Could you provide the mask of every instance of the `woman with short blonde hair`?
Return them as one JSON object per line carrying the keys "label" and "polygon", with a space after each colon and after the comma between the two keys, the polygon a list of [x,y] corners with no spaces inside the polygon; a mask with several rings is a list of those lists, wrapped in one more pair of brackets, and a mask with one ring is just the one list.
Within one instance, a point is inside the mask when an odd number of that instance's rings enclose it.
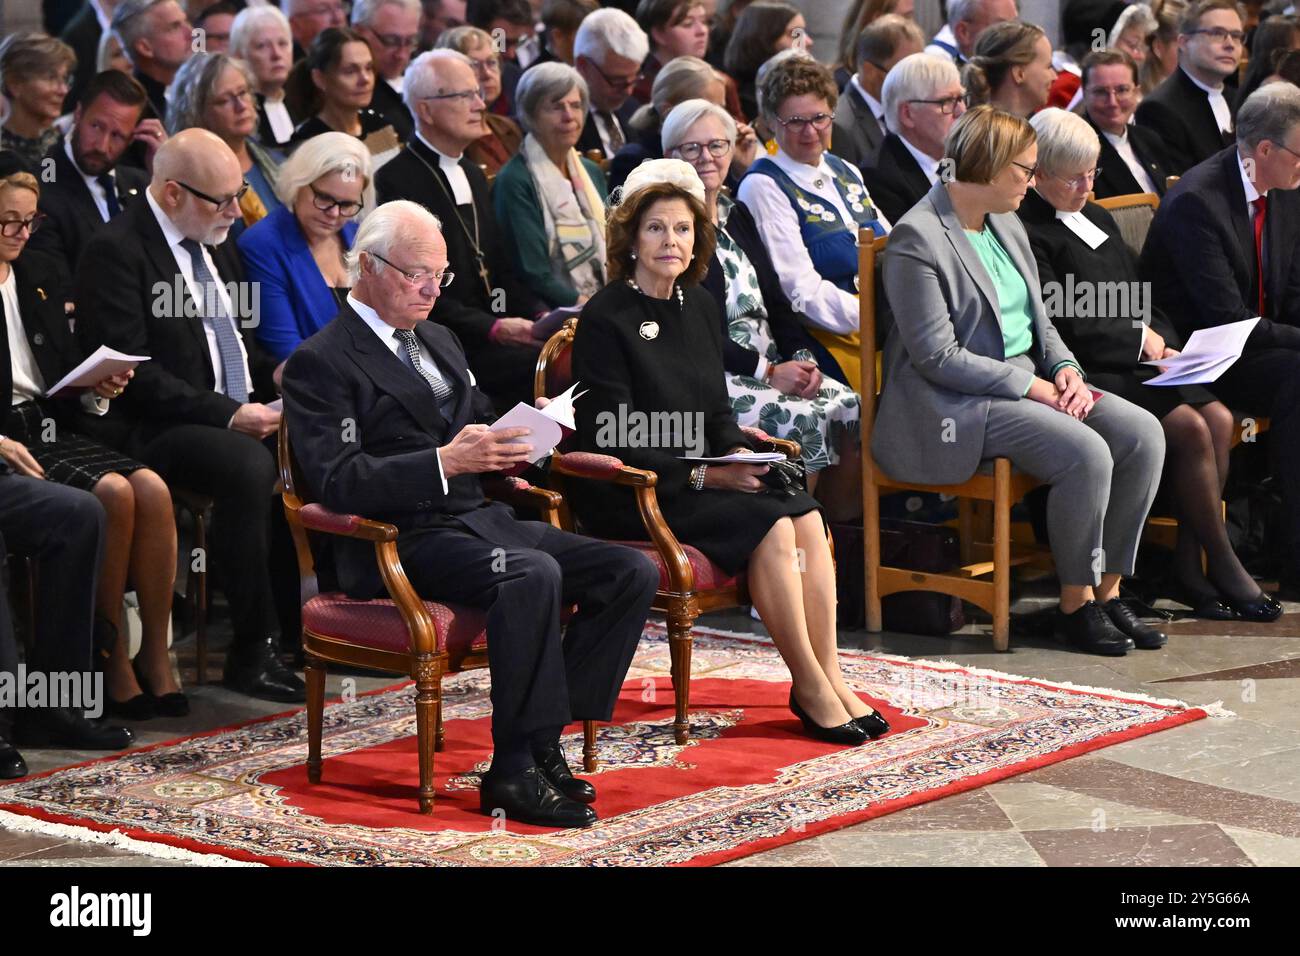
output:
{"label": "woman with short blonde hair", "polygon": [[30,169],[36,170],[45,154],[59,139],[59,130],[53,123],[63,112],[63,105],[77,61],[74,51],[62,41],[41,33],[20,33],[11,35],[0,42],[0,92],[8,101],[9,111],[0,128],[0,148],[11,150],[18,154]]}

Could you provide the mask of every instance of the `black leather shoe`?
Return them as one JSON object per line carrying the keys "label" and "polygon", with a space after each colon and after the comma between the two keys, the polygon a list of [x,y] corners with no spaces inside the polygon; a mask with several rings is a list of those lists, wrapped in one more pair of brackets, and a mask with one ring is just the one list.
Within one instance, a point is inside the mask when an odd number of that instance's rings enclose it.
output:
{"label": "black leather shoe", "polygon": [[890,726],[878,710],[873,712],[874,713],[853,719],[855,724],[872,740],[879,738],[889,732]]}
{"label": "black leather shoe", "polygon": [[799,705],[792,687],[789,698],[789,707],[802,724],[805,732],[816,740],[848,746],[858,746],[866,742],[869,738],[867,731],[860,727],[856,721],[852,720],[834,727],[824,727],[816,723],[810,715]]}
{"label": "black leather shoe", "polygon": [[135,740],[131,730],[90,720],[81,713],[70,708],[54,708],[19,712],[15,728],[15,742],[24,746],[45,747],[64,747],[72,749],[114,751],[129,748]]}
{"label": "black leather shoe", "polygon": [[306,701],[306,688],[302,680],[281,663],[269,638],[242,654],[237,650],[232,651],[226,665],[222,685],[251,697],[278,702],[291,703],[301,703]]}
{"label": "black leather shoe", "polygon": [[1123,656],[1136,645],[1131,639],[1115,627],[1104,609],[1094,599],[1084,604],[1074,612],[1068,614],[1058,609],[1055,622],[1055,636],[1074,649],[1089,653],[1111,656]]}
{"label": "black leather shoe", "polygon": [[554,787],[538,767],[534,766],[514,775],[498,779],[490,771],[482,777],[480,792],[480,808],[483,813],[491,815],[498,810],[504,811],[506,818],[516,822],[548,827],[577,828],[588,827],[597,822],[597,815],[592,808],[567,797]]}
{"label": "black leather shoe", "polygon": [[146,693],[141,693],[125,701],[116,701],[106,695],[105,713],[109,716],[132,721],[141,721],[150,719],[156,716],[152,698]]}
{"label": "black leather shoe", "polygon": [[135,672],[137,680],[153,708],[155,715],[163,717],[181,717],[188,716],[190,712],[188,697],[182,692],[170,692],[160,696],[152,693],[149,689],[149,685],[139,667],[135,666]]}
{"label": "black leather shoe", "polygon": [[549,782],[567,798],[584,804],[593,803],[596,798],[595,788],[588,782],[575,777],[564,756],[561,748],[558,743],[545,753],[535,756],[537,766]]}
{"label": "black leather shoe", "polygon": [[1266,623],[1274,621],[1283,614],[1283,607],[1281,603],[1261,591],[1257,597],[1248,601],[1243,601],[1224,597],[1224,601],[1235,613],[1240,620]]}
{"label": "black leather shoe", "polygon": [[1119,631],[1131,638],[1137,648],[1146,649],[1159,649],[1167,643],[1167,635],[1142,621],[1129,600],[1121,598],[1113,598],[1104,605],[1108,617]]}
{"label": "black leather shoe", "polygon": [[28,775],[28,768],[21,754],[1,736],[0,738],[0,779],[6,780],[20,778]]}

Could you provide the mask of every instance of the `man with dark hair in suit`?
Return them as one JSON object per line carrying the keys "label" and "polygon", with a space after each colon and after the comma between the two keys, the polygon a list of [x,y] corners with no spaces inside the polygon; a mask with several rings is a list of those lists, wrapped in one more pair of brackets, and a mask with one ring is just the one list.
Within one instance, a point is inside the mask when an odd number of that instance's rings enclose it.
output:
{"label": "man with dark hair in suit", "polygon": [[590,104],[588,116],[576,147],[580,155],[598,149],[609,160],[627,143],[629,120],[640,104],[631,94],[637,82],[642,64],[649,52],[649,39],[632,17],[620,10],[602,9],[590,14],[580,24],[574,43],[574,66],[588,86]]}
{"label": "man with dark hair in suit", "polygon": [[939,179],[945,139],[954,122],[965,112],[965,93],[957,67],[949,59],[919,52],[905,58],[891,69],[881,91],[890,131],[884,140],[874,163],[861,170],[870,195],[890,222],[896,222],[922,198]]}
{"label": "man with dark hair in suit", "polygon": [[1096,199],[1139,193],[1153,193],[1158,196],[1164,196],[1168,174],[1160,137],[1148,129],[1130,122],[1140,96],[1139,72],[1136,64],[1127,52],[1115,48],[1089,53],[1081,63],[1083,90],[1083,116],[1098,134],[1101,145],[1093,191]]}
{"label": "man with dark hair in suit", "polygon": [[1178,68],[1142,100],[1136,111],[1136,123],[1156,133],[1162,142],[1171,174],[1178,175],[1232,143],[1232,116],[1236,106],[1235,89],[1225,86],[1225,80],[1237,71],[1243,47],[1244,31],[1235,0],[1199,0],[1187,8],[1180,19],[1178,38]]}
{"label": "man with dark hair in suit", "polygon": [[1269,441],[1274,475],[1282,486],[1286,564],[1281,575],[1284,593],[1300,598],[1300,195],[1295,190],[1300,184],[1300,89],[1286,82],[1262,87],[1248,98],[1237,115],[1236,143],[1189,170],[1168,192],[1155,215],[1141,259],[1141,277],[1151,282],[1153,303],[1174,321],[1184,339],[1194,331],[1260,316],[1241,358],[1208,388],[1235,412],[1271,418]]}
{"label": "man with dark hair in suit", "polygon": [[236,156],[217,136],[198,127],[179,132],[159,149],[146,197],[99,230],[86,248],[74,282],[78,336],[87,352],[103,345],[151,359],[138,367],[133,383],[105,417],[120,432],[119,447],[159,472],[168,482],[214,498],[210,561],[220,576],[230,606],[234,637],[225,666],[225,684],[241,692],[268,700],[301,702],[306,689],[299,677],[279,663],[270,633],[274,604],[268,561],[277,468],[274,454],[264,442],[278,428],[279,412],[256,400],[273,398],[273,360],[258,348],[248,325],[256,323],[256,301],[244,278],[233,244],[222,244],[239,212],[238,198],[246,188]]}
{"label": "man with dark hair in suit", "polygon": [[53,163],[53,177],[43,184],[38,208],[47,215],[42,229],[30,238],[25,254],[47,260],[64,282],[60,294],[70,300],[72,279],[85,247],[102,226],[132,204],[143,201],[149,178],[141,169],[118,163],[145,126],[149,144],[162,141],[152,134],[162,131],[156,119],[143,119],[146,102],[145,91],[134,79],[113,69],[93,77],[76,108],[70,133],[46,155]]}
{"label": "man with dark hair in suit", "polygon": [[[488,430],[492,406],[480,391],[453,334],[427,319],[449,266],[437,219],[416,203],[399,201],[382,205],[363,221],[348,258],[355,282],[338,317],[294,351],[283,373],[286,416],[295,454],[311,492],[329,509],[389,521],[399,528],[398,551],[406,573],[421,597],[486,609],[494,755],[481,787],[480,807],[486,814],[502,809],[508,819],[536,825],[574,827],[594,824],[594,788],[572,775],[559,744],[564,727],[574,719],[610,719],[660,578],[653,562],[631,549],[566,533],[541,522],[517,520],[507,506],[484,499],[480,476],[533,458],[525,429]],[[361,542],[330,538],[326,558],[339,586],[353,598],[374,598],[384,593],[372,547]],[[577,610],[562,633],[560,613],[576,603]]]}
{"label": "man with dark hair in suit", "polygon": [[404,76],[418,42],[421,10],[419,0],[357,0],[352,11],[352,27],[364,37],[371,50],[376,75],[372,97],[369,108],[385,119],[404,143],[413,135],[413,119],[402,99]]}
{"label": "man with dark hair in suit", "polygon": [[515,276],[499,239],[499,231],[486,180],[479,168],[465,156],[465,149],[484,134],[484,105],[477,93],[478,81],[470,60],[457,51],[442,49],[421,54],[409,72],[408,99],[417,118],[417,133],[400,153],[375,175],[378,202],[405,198],[418,202],[439,216],[455,281],[436,301],[431,318],[451,328],[458,336],[482,389],[504,410],[531,397],[532,373],[541,344],[532,334],[533,318],[547,309]]}
{"label": "man with dark hair in suit", "polygon": [[845,85],[834,123],[834,154],[864,171],[874,163],[882,142],[889,131],[882,89],[888,73],[904,58],[922,51],[925,39],[914,21],[894,14],[887,14],[871,22],[862,32],[856,44],[856,59],[858,70]]}

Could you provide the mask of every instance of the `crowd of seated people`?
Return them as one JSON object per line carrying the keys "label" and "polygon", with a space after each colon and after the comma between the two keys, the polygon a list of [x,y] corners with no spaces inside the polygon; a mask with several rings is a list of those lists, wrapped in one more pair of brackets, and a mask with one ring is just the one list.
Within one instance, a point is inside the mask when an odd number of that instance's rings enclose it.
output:
{"label": "crowd of seated people", "polygon": [[[15,744],[122,749],[134,738],[117,723],[186,713],[190,704],[167,649],[180,546],[172,506],[184,495],[211,498],[208,562],[231,615],[223,683],[253,698],[300,703],[299,583],[277,490],[276,433],[287,422],[308,487],[327,508],[395,522],[404,568],[423,596],[487,609],[495,751],[482,808],[550,826],[590,826],[595,789],[572,775],[555,740],[569,720],[609,718],[659,577],[634,549],[561,532],[486,501],[481,477],[544,454],[487,423],[534,393],[534,373],[551,328],[576,313],[572,375],[585,386],[572,447],[656,471],[659,506],[673,532],[728,574],[746,571],[754,605],[792,673],[791,708],[811,736],[856,746],[889,731],[836,667],[836,587],[826,524],[859,520],[865,454],[896,479],[955,485],[999,455],[1046,485],[1043,527],[1060,587],[1055,633],[1072,650],[1115,655],[1167,641],[1120,584],[1137,572],[1141,534],[1159,491],[1179,521],[1168,596],[1205,619],[1272,622],[1300,589],[1300,32],[1290,15],[1248,22],[1230,0],[1066,5],[1067,33],[1101,36],[1106,48],[1061,50],[1009,0],[952,0],[934,37],[916,25],[912,0],[858,0],[829,50],[811,43],[801,3],[565,0],[284,0],[277,6],[230,0],[91,0],[66,24],[0,39],[0,292],[11,403],[0,429],[0,553],[36,565],[37,606],[28,667],[105,673],[108,720],[90,720],[73,707],[0,715],[0,779],[26,773]],[[1267,468],[1280,494],[1275,598],[1238,553],[1222,512],[1240,420],[1266,419]],[[708,455],[754,449],[753,427],[800,445],[802,488],[780,493],[767,466],[687,463],[685,435],[649,448],[602,431],[603,413],[698,414]],[[888,238],[876,290],[888,318],[872,447],[862,448],[858,238],[861,229]],[[1240,359],[1214,381],[1163,389],[1145,384],[1197,331],[1257,317]],[[569,506],[580,530],[628,542],[648,535],[628,489],[575,482]],[[1149,307],[1082,317],[1053,305],[1051,288],[1104,283],[1149,287]],[[320,582],[362,600],[384,593],[369,548],[334,547]],[[149,359],[68,396],[48,389],[101,345]],[[1140,255],[1097,199],[1153,193],[1159,205]],[[10,609],[0,601],[0,669],[18,661]],[[123,606],[136,593],[144,640],[132,661]],[[510,574],[482,570],[504,547]],[[561,610],[579,606],[561,641]]]}

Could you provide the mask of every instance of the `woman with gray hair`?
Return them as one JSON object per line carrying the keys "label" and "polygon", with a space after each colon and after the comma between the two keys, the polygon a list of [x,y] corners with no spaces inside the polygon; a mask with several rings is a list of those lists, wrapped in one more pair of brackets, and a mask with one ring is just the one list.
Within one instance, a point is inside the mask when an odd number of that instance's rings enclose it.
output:
{"label": "woman with gray hair", "polygon": [[713,296],[722,322],[723,361],[732,410],[741,426],[757,426],[772,436],[797,441],[802,449],[809,491],[818,496],[830,521],[851,521],[861,515],[860,397],[847,386],[824,374],[810,357],[817,344],[804,329],[783,290],[749,209],[728,197],[723,190],[735,150],[738,126],[723,107],[700,98],[679,103],[669,114],[662,131],[666,157],[691,163],[704,186],[705,208],[716,230],[717,246],[701,286]]}
{"label": "woman with gray hair", "polygon": [[260,321],[254,332],[259,343],[281,363],[300,343],[333,318],[342,305],[352,284],[344,261],[358,230],[354,220],[364,207],[373,206],[371,153],[359,139],[333,130],[305,141],[281,167],[277,188],[283,205],[240,236],[237,242],[248,279],[260,288]]}
{"label": "woman with gray hair", "polygon": [[605,284],[605,206],[607,195],[605,180],[599,166],[579,156],[575,149],[588,113],[589,97],[587,84],[572,66],[552,62],[537,65],[524,74],[515,93],[518,115],[526,134],[521,151],[503,167],[494,184],[493,199],[498,222],[512,224],[503,237],[515,270],[533,293],[552,307],[582,304]]}
{"label": "woman with gray hair", "polygon": [[[1172,358],[1181,346],[1172,324],[1143,294],[1135,260],[1109,212],[1089,199],[1101,147],[1096,131],[1080,116],[1055,108],[1041,111],[1031,121],[1038,141],[1038,173],[1018,211],[1036,258],[1047,314],[1072,352],[1088,370],[1089,384],[1128,401],[1157,417],[1165,433],[1166,461],[1164,471],[1179,521],[1174,567],[1178,598],[1192,606],[1194,615],[1219,620],[1274,621],[1282,606],[1264,595],[1237,558],[1226,533],[1220,507],[1234,422],[1231,411],[1202,386],[1150,387],[1144,384],[1160,370],[1141,362]],[[1106,300],[1101,293],[1115,288],[1121,293]],[[1089,294],[1090,307],[1076,297]],[[1207,558],[1202,572],[1202,548]]]}
{"label": "woman with gray hair", "polygon": [[248,6],[236,16],[231,29],[230,54],[248,63],[252,71],[257,100],[258,136],[262,143],[274,146],[288,144],[301,117],[292,116],[285,102],[285,85],[293,62],[292,35],[288,20],[276,6]]}
{"label": "woman with gray hair", "polygon": [[194,126],[208,129],[224,141],[239,160],[245,180],[250,187],[239,200],[242,218],[230,230],[235,236],[281,206],[275,188],[277,172],[284,156],[259,145],[252,139],[257,121],[253,92],[255,80],[252,71],[245,63],[226,54],[195,53],[180,67],[168,91],[167,129],[170,136]]}

